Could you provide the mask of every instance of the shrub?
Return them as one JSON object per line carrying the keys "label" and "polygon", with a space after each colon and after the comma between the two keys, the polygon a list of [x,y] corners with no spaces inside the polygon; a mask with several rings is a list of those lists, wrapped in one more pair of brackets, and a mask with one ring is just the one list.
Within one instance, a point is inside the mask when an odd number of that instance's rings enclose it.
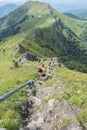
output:
{"label": "shrub", "polygon": [[13,60],[11,64],[10,63],[10,68],[17,68],[18,66],[18,62],[14,60]]}

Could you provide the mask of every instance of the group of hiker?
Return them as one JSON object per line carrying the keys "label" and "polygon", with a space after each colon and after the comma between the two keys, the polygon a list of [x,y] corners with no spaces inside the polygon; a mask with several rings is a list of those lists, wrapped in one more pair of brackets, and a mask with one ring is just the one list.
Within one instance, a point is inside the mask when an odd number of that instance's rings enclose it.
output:
{"label": "group of hiker", "polygon": [[[42,66],[39,66],[38,70],[40,79],[41,81],[45,81],[47,79],[46,74],[47,69],[46,68],[44,64],[40,65]],[[49,67],[53,69],[54,67],[54,61],[52,57],[49,63]]]}

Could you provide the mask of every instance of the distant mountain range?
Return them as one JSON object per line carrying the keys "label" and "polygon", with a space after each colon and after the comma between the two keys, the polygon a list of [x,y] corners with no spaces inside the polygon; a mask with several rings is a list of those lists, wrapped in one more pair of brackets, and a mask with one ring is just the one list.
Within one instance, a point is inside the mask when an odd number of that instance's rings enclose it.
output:
{"label": "distant mountain range", "polygon": [[[60,4],[59,5],[52,2],[50,2],[51,6],[53,7],[58,11],[63,13],[67,16],[75,19],[83,19],[87,20],[87,9],[86,8],[82,9],[77,9],[77,6],[73,5],[68,4],[70,5]],[[8,4],[7,4],[0,6],[0,18],[4,17],[4,16],[9,14],[11,12],[15,10],[18,6],[18,5],[10,3]]]}
{"label": "distant mountain range", "polygon": [[18,7],[16,4],[8,4],[0,6],[0,18],[5,17],[3,16],[7,15]]}
{"label": "distant mountain range", "polygon": [[69,10],[64,13],[69,13],[74,15],[80,18],[80,19],[84,19],[87,20],[87,9],[75,9],[77,10],[72,9],[74,10]]}
{"label": "distant mountain range", "polygon": [[80,18],[70,13],[62,13],[65,15],[71,18],[77,19],[81,19]]}
{"label": "distant mountain range", "polygon": [[[57,1],[56,2],[50,2],[51,6],[58,11],[62,13],[70,13],[70,14],[65,14],[68,15],[68,17],[73,17],[73,16],[69,15],[71,14],[77,16],[78,18],[87,20],[87,9],[86,6],[85,6],[86,4],[85,4],[84,3],[81,5],[81,3],[75,4],[74,2],[73,4],[67,3],[66,4],[65,3],[57,2]],[[75,17],[74,17],[75,18]]]}

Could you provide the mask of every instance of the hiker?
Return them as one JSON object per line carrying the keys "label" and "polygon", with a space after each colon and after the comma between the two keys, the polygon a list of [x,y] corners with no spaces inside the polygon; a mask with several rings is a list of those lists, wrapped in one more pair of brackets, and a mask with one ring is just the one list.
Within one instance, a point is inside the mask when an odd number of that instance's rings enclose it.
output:
{"label": "hiker", "polygon": [[40,80],[45,81],[46,79],[46,68],[44,64],[42,64],[38,69],[39,74],[40,78]]}
{"label": "hiker", "polygon": [[38,58],[38,63],[42,61],[40,60],[42,59]]}
{"label": "hiker", "polygon": [[54,61],[52,57],[51,60],[49,64],[49,65],[53,70],[54,66]]}
{"label": "hiker", "polygon": [[39,57],[35,58],[37,59],[38,63],[41,62],[41,58]]}

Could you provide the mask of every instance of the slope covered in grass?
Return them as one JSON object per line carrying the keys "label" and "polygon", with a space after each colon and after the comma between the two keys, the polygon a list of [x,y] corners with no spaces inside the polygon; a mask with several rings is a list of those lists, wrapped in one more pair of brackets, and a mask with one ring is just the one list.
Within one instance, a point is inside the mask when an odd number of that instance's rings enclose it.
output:
{"label": "slope covered in grass", "polygon": [[[27,39],[28,40],[32,42],[32,39],[34,39],[35,33],[35,31],[39,29],[40,28],[42,28],[42,29],[43,35],[42,37],[39,36],[40,41],[39,39],[38,41],[39,45],[44,46],[42,47],[47,48],[52,51],[53,51],[54,55],[59,56],[64,55],[64,57],[66,52],[70,58],[78,60],[80,59],[83,64],[83,62],[84,60],[86,64],[86,44],[87,46],[86,38],[87,22],[85,21],[77,20],[69,18],[59,13],[53,9],[47,4],[39,2],[31,2],[31,1],[26,3],[17,9],[6,17],[0,20],[0,24],[1,30],[0,28],[1,40],[4,40],[6,37],[20,33],[22,37],[25,32],[25,37],[28,36]],[[53,23],[56,23],[58,19],[60,19],[62,24],[60,25],[59,26],[57,23],[56,28],[53,29]],[[34,40],[34,44],[38,42]],[[77,58],[73,58],[73,56],[75,57]],[[45,29],[43,29],[43,28],[47,28]],[[50,31],[50,36],[49,34]],[[55,47],[55,46],[56,46],[56,50]],[[78,54],[78,59],[77,57]],[[46,36],[47,34],[47,38]],[[57,45],[53,45],[55,44]],[[46,41],[47,40],[49,41]],[[75,49],[77,50],[74,50]]]}
{"label": "slope covered in grass", "polygon": [[[39,2],[31,2],[31,1],[26,3],[7,16],[0,20],[0,95],[1,95],[9,91],[26,82],[30,79],[35,79],[37,76],[37,68],[39,64],[35,60],[34,62],[28,61],[27,63],[23,64],[18,64],[20,65],[12,68],[11,69],[11,65],[13,61],[13,60],[18,63],[19,59],[24,53],[29,52],[33,53],[34,56],[44,58],[58,56],[62,58],[62,61],[67,62],[65,63],[70,62],[67,66],[72,69],[76,69],[76,67],[80,64],[85,64],[85,67],[87,69],[86,65],[87,61],[87,51],[86,47],[87,43],[86,36],[87,26],[87,22],[85,21],[75,20],[67,17],[57,12],[53,9],[47,4]],[[75,104],[79,106],[82,110],[86,110],[86,83],[87,75],[71,71],[67,69],[65,69],[57,68],[57,76],[63,80],[64,84],[60,84],[66,86],[66,92],[64,96],[64,98],[68,100],[71,104]],[[0,104],[0,120],[4,121],[3,122],[2,125],[0,122],[0,127],[5,127],[9,129],[7,130],[16,130],[19,126],[21,120],[19,115],[18,113],[19,109],[18,105],[27,100],[25,95],[26,95],[25,89],[23,89],[23,90],[19,92]],[[15,47],[16,48],[19,43],[24,49],[22,53],[15,51]],[[81,118],[84,123],[87,119],[84,120],[84,118],[83,113]],[[54,83],[54,81],[49,82],[51,81],[48,80],[48,84],[45,85],[51,85],[49,84]],[[12,123],[11,125],[7,119],[9,119],[12,118]],[[10,115],[16,115],[13,113],[17,113],[16,117]],[[57,21],[61,21],[61,22],[56,24]],[[82,72],[84,67],[84,66],[82,66]],[[77,63],[78,60],[78,64]]]}
{"label": "slope covered in grass", "polygon": [[78,118],[79,122],[83,124],[83,126],[87,126],[87,83],[86,78],[87,80],[87,74],[83,74],[78,72],[72,71],[66,68],[64,69],[60,68],[56,68],[56,73],[57,77],[59,77],[62,81],[63,79],[63,84],[61,84],[60,82],[61,87],[63,85],[65,86],[65,91],[62,97],[64,99],[68,101],[71,106],[75,105],[74,106],[74,107],[77,106],[78,106],[79,109],[79,113],[77,115],[77,120]]}
{"label": "slope covered in grass", "polygon": [[[11,31],[11,27],[13,27],[13,29],[14,33],[18,31],[18,32],[22,32],[20,31],[22,27],[26,25],[28,28],[25,29],[27,30],[32,29],[32,25],[33,25],[33,29],[35,29],[35,26],[38,27],[37,24],[39,24],[39,28],[40,27],[42,23],[42,27],[50,26],[53,21],[55,21],[55,18],[61,18],[61,19],[65,25],[65,26],[69,27],[78,37],[81,34],[86,27],[86,23],[87,23],[86,21],[82,21],[69,18],[60,13],[56,11],[52,8],[48,4],[39,2],[33,2],[29,1],[31,2],[26,2],[25,4],[21,6],[13,12],[11,13],[7,16],[0,20],[0,27],[1,32],[6,29],[6,30],[10,30]],[[11,33],[12,35],[12,32],[10,32]],[[27,26],[26,24],[27,22]]]}

